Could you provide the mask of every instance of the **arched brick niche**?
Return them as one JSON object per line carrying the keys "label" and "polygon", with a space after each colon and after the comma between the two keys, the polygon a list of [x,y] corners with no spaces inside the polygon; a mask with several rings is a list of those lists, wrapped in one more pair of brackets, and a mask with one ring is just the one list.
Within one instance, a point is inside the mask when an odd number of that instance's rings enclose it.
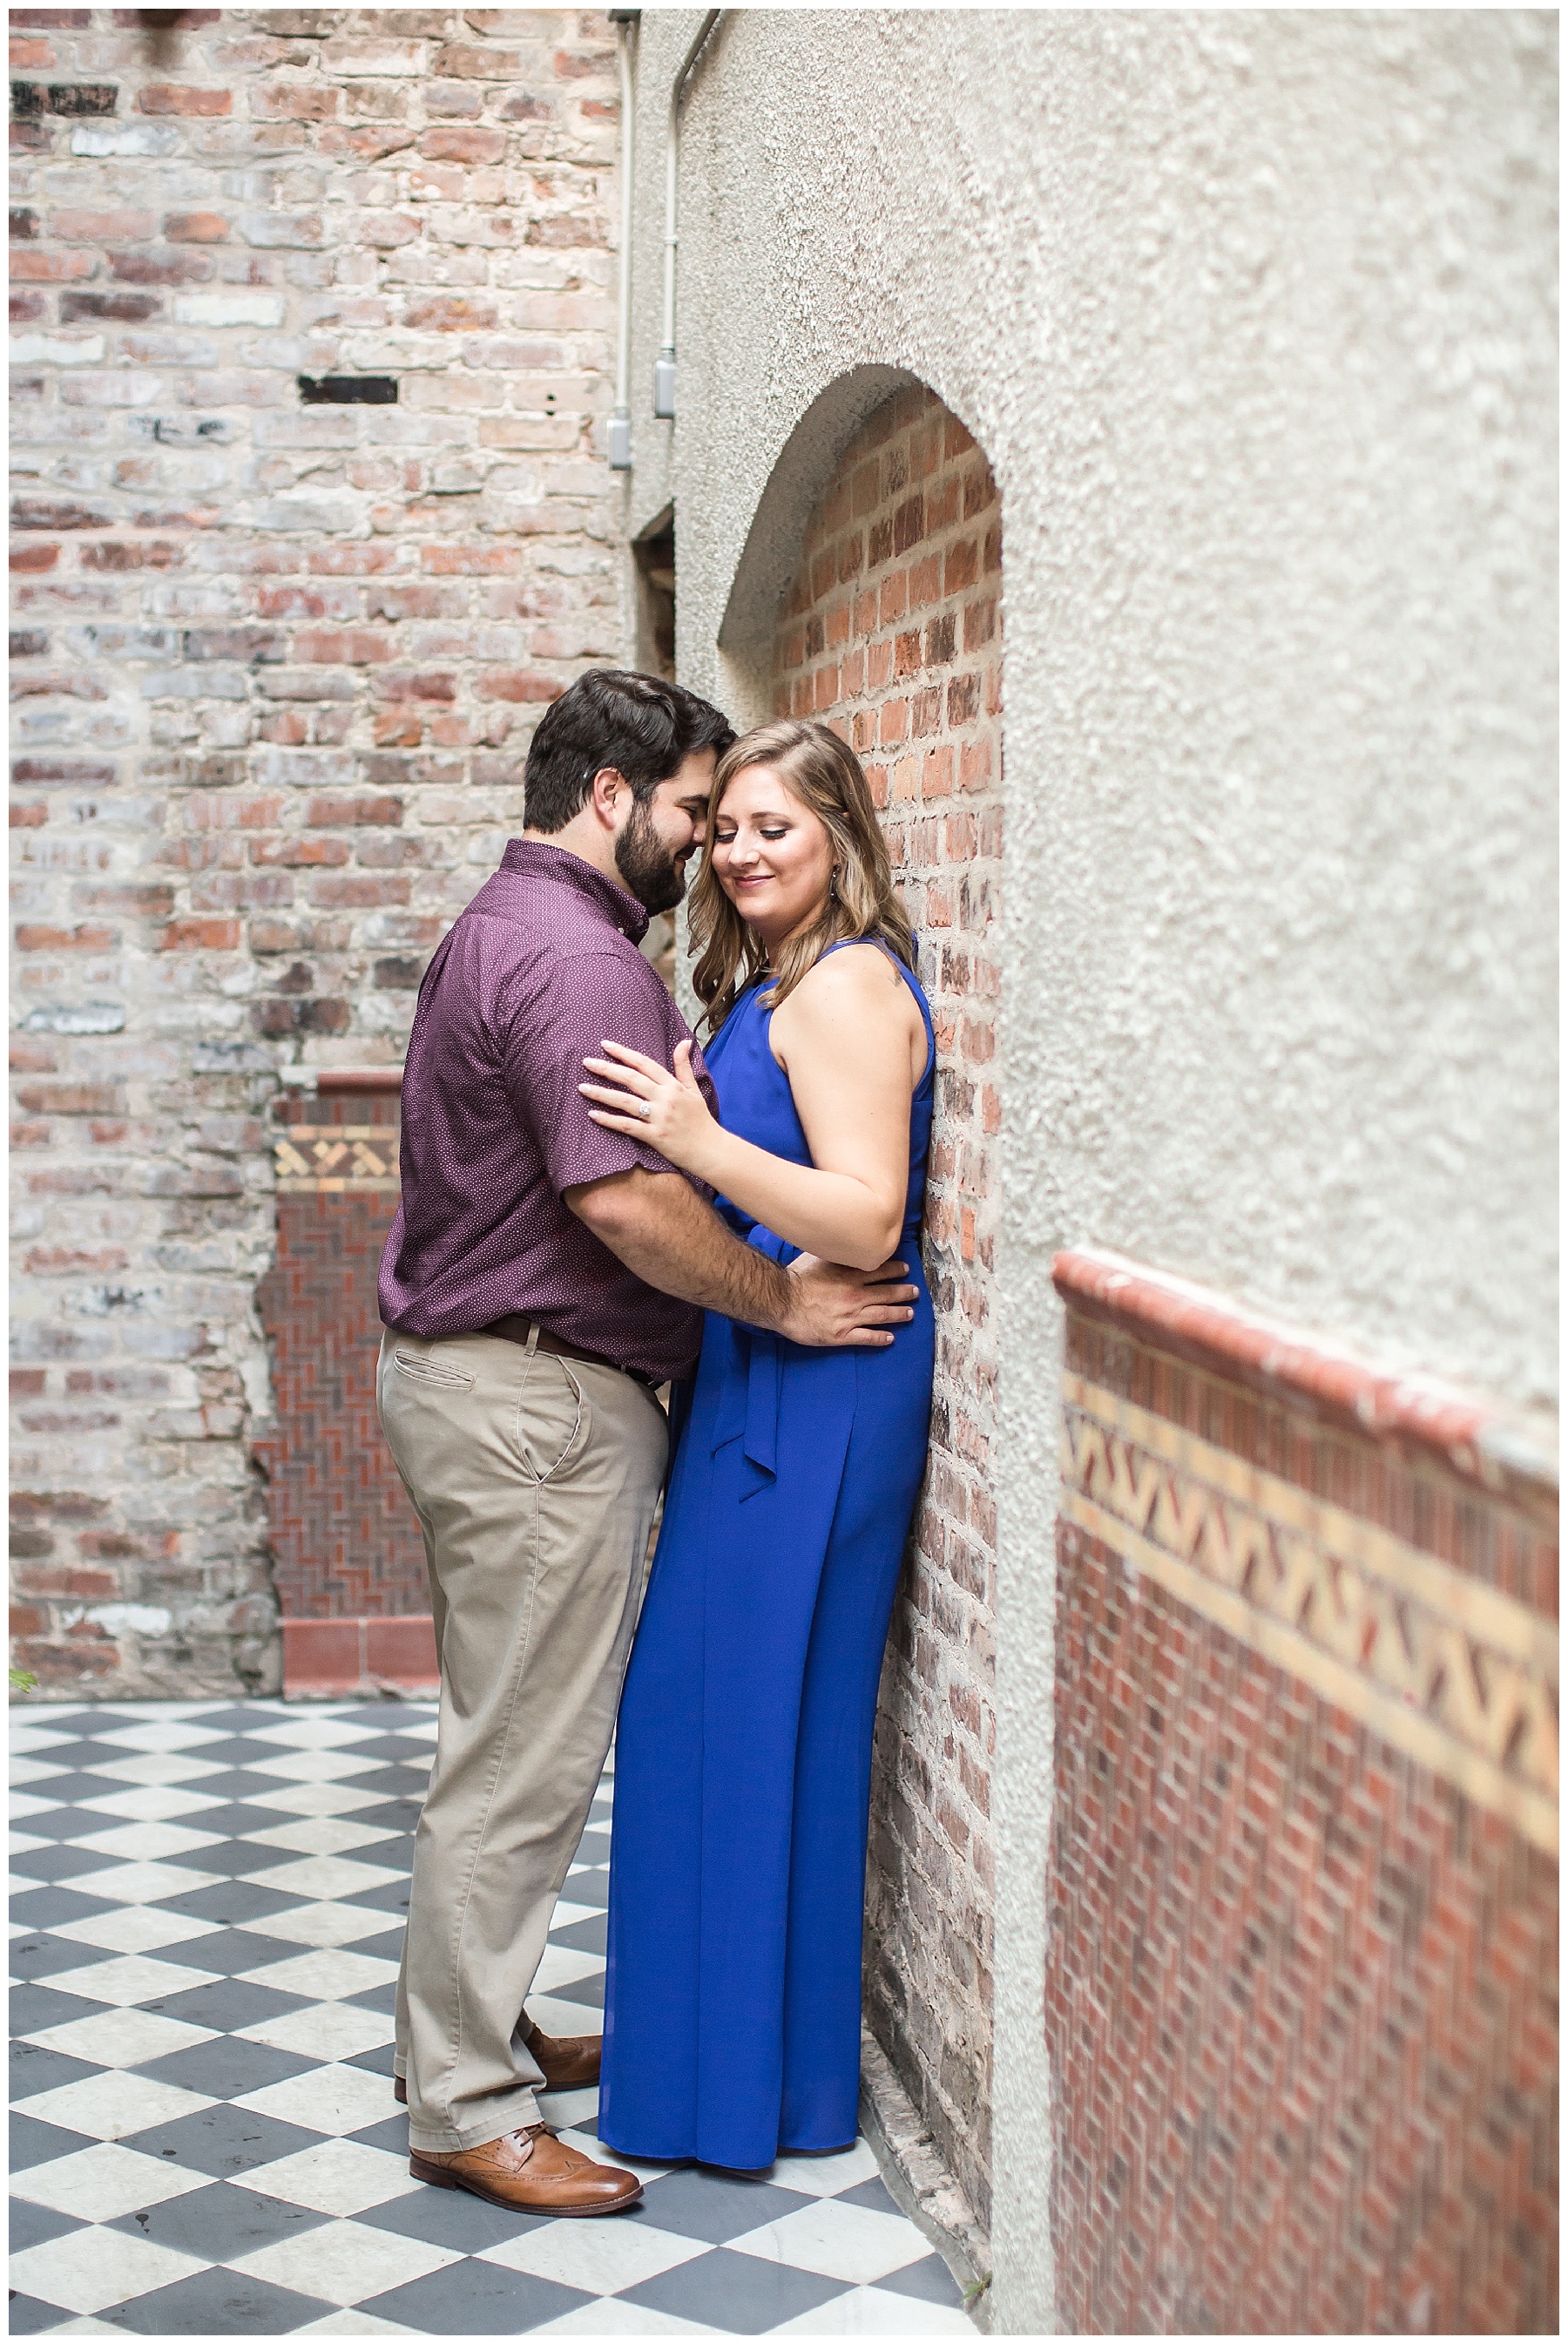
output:
{"label": "arched brick niche", "polygon": [[797,572],[782,601],[772,652],[775,712],[821,716],[851,742],[865,763],[901,891],[919,934],[920,973],[931,1002],[938,1036],[938,1100],[924,1244],[926,1270],[940,1318],[930,1467],[890,1641],[879,1718],[868,1899],[867,2016],[954,2172],[988,2218],[992,1874],[989,1781],[994,1731],[992,1701],[997,1376],[991,1291],[1000,1106],[995,1083],[1000,975],[995,943],[1001,839],[1001,526],[998,494],[987,460],[961,422],[926,388],[902,388],[868,416],[843,450],[806,526]]}

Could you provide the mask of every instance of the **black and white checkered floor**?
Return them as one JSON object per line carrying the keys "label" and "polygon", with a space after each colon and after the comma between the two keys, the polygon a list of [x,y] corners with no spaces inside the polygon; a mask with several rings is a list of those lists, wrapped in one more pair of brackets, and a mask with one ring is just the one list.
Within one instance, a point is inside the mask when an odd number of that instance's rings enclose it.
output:
{"label": "black and white checkered floor", "polygon": [[[254,1703],[31,1706],[13,1712],[18,1830],[13,1854],[12,2332],[186,2334],[972,2335],[949,2269],[890,2198],[865,2143],[833,2159],[782,2159],[765,2178],[648,2166],[643,2204],[627,2215],[588,2222],[519,2217],[408,2177],[406,2117],[392,2100],[392,2006],[411,1841],[437,1730],[433,1707],[409,1703]],[[601,2004],[609,1809],[608,1785],[596,1803],[529,2006],[548,2032],[588,2032]],[[580,2091],[547,2101],[549,2120],[592,2152],[598,2095]]]}

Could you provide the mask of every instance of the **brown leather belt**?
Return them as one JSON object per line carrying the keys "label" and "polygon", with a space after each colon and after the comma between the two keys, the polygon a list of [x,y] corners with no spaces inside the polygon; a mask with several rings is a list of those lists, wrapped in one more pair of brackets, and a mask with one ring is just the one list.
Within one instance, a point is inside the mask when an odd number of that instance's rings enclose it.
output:
{"label": "brown leather belt", "polygon": [[[658,1389],[661,1380],[559,1336],[542,1326],[537,1326],[536,1350],[552,1356],[572,1359],[627,1375],[650,1391]],[[481,1332],[526,1347],[536,1331],[536,1323],[522,1314],[511,1314],[481,1329]]]}

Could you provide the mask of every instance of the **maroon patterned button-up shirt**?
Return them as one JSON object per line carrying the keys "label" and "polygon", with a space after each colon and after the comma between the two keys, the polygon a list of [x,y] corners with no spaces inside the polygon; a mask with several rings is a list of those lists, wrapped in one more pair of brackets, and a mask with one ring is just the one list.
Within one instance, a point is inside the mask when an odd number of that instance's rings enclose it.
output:
{"label": "maroon patterned button-up shirt", "polygon": [[[643,1284],[569,1211],[563,1191],[638,1167],[668,1175],[673,1167],[649,1147],[591,1122],[578,1092],[583,1059],[610,1037],[671,1066],[674,1047],[690,1033],[655,969],[636,947],[648,924],[640,904],[580,857],[538,840],[518,839],[436,951],[423,982],[407,1051],[402,1092],[401,1202],[380,1264],[380,1312],[387,1327],[427,1338],[473,1331],[517,1313],[621,1365],[659,1379],[689,1372],[701,1343],[702,1312]],[[699,1056],[694,1060],[711,1107],[717,1104]]]}

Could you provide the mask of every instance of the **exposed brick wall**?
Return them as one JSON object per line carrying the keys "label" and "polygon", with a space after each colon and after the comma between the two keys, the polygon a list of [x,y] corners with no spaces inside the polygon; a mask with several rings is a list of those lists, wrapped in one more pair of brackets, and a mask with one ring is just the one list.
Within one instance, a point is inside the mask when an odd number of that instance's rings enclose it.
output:
{"label": "exposed brick wall", "polygon": [[994,1734],[992,1698],[995,1507],[991,1473],[999,1409],[990,1288],[995,1229],[994,1144],[1000,1119],[994,1069],[1000,983],[995,938],[1001,825],[1000,518],[988,462],[961,424],[930,393],[910,390],[878,410],[847,448],[807,528],[799,570],[781,611],[775,662],[777,712],[820,715],[849,737],[865,763],[906,906],[919,932],[920,966],[938,1032],[938,1101],[923,1249],[940,1325],[930,1466],[912,1551],[897,1603],[879,1706],[869,1890],[868,2016],[981,2218],[988,2212],[992,1866],[988,1783]]}
{"label": "exposed brick wall", "polygon": [[[14,11],[15,570],[17,1085],[20,1634],[47,1692],[176,1692],[275,1682],[277,1622],[249,1433],[267,1429],[266,1359],[253,1297],[274,1243],[265,1112],[279,1064],[397,1062],[427,955],[519,823],[522,759],[538,710],[590,660],[621,652],[610,482],[598,441],[610,356],[617,84],[610,27],[600,14],[429,9],[186,11],[171,30],[134,11]],[[394,376],[396,405],[302,405],[297,376]]]}
{"label": "exposed brick wall", "polygon": [[[1520,1828],[1392,1744],[1370,1723],[1242,1640],[1250,1618],[1305,1622],[1280,1649],[1332,1653],[1351,1696],[1383,1637],[1395,1640],[1382,1679],[1422,1723],[1443,1717],[1421,1670],[1422,1565],[1404,1562],[1392,1607],[1367,1608],[1340,1558],[1374,1555],[1382,1532],[1463,1578],[1472,1605],[1512,1601],[1515,1651],[1550,1641],[1557,1606],[1554,1497],[1477,1482],[1328,1420],[1322,1409],[1258,1399],[1233,1379],[1072,1313],[1068,1327],[1069,1428],[1131,1402],[1147,1419],[1143,1438],[1111,1443],[1109,1474],[1069,1479],[1098,1502],[1110,1539],[1069,1518],[1059,1531],[1056,1672],[1056,1831],[1047,1926],[1046,2032],[1054,2072],[1054,2234],[1061,2327],[1070,2332],[1539,2332],[1556,2327],[1557,1863]],[[1548,1754],[1510,1733],[1502,1669],[1450,1643],[1444,1656],[1494,1713],[1471,1734],[1489,1777],[1556,1776],[1554,1700]],[[1160,1581],[1160,1551],[1194,1555],[1189,1586],[1231,1608],[1236,1634]],[[1312,1521],[1294,1494],[1334,1509],[1327,1569],[1314,1570]],[[1244,1522],[1261,1517],[1264,1539],[1243,1543]]]}

